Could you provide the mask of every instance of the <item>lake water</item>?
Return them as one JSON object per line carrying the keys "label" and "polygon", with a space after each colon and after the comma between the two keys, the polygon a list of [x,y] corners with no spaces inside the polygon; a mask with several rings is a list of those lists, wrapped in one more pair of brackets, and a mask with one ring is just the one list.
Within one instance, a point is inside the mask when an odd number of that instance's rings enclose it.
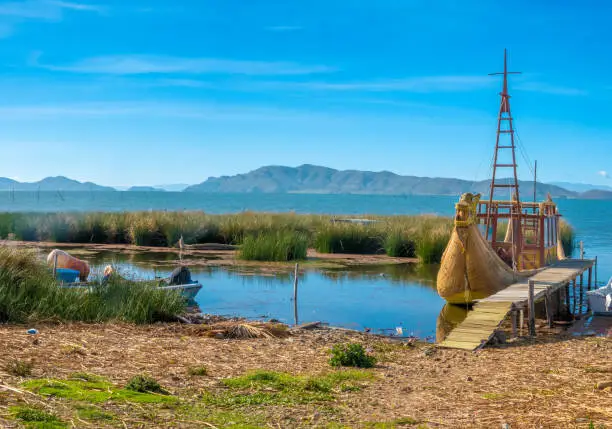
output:
{"label": "lake water", "polygon": [[[299,276],[297,316],[297,323],[323,321],[331,325],[360,330],[368,328],[373,332],[397,335],[396,327],[401,327],[401,336],[435,337],[437,319],[444,303],[435,290],[436,267],[420,267],[415,264],[373,266],[345,269],[301,270]],[[195,300],[203,313],[259,319],[274,318],[289,324],[296,324],[296,314],[293,299],[293,276],[289,274],[263,275],[252,269],[233,269],[190,266],[192,277],[203,285]],[[122,254],[107,252],[100,252],[82,256],[94,265],[94,272],[101,272],[105,264],[112,263],[124,277],[139,279],[151,279],[168,276],[179,262],[176,253],[138,253]]]}
{"label": "lake water", "polygon": [[[42,193],[16,192],[0,192],[0,211],[123,211],[146,210],[203,210],[210,213],[232,213],[246,210],[276,212],[319,213],[356,215],[379,214],[425,214],[452,215],[457,197],[437,196],[325,195],[289,194],[207,194],[140,192]],[[437,296],[433,280],[436,274],[426,275],[410,267],[396,269],[406,271],[402,274],[385,272],[389,267],[362,271],[328,272],[306,272],[301,280],[298,316],[300,322],[320,320],[336,325],[352,328],[393,329],[402,325],[405,336],[412,333],[422,337],[432,335],[436,328],[436,321],[445,303]],[[289,277],[271,277],[227,271],[220,269],[194,269],[194,276],[205,285],[197,299],[204,312],[252,317],[266,316],[289,322],[293,322],[292,281]],[[612,276],[612,201],[562,199],[557,201],[564,218],[574,226],[578,240],[584,240],[586,257],[598,257],[597,280],[602,281]],[[135,269],[142,276],[154,276],[154,269],[149,262],[132,260],[121,260],[125,269]],[[170,271],[171,266],[160,267],[164,274]]]}

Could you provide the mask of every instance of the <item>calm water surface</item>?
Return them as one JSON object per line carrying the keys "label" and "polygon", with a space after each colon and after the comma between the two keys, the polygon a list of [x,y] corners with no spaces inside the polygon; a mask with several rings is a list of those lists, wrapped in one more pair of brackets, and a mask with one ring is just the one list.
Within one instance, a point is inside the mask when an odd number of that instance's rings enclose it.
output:
{"label": "calm water surface", "polygon": [[[401,326],[401,336],[435,337],[436,321],[444,303],[435,290],[435,280],[436,267],[419,267],[413,264],[391,266],[371,266],[345,270],[301,270],[299,278],[297,317],[298,323],[322,321],[331,325],[360,330],[368,328],[374,332],[397,335],[397,328]],[[289,274],[269,275],[258,271],[191,266],[192,277],[203,285],[195,300],[204,313],[253,318],[274,318],[289,324],[297,322],[293,300],[293,276]],[[140,279],[149,279],[168,275],[179,262],[175,253],[161,254],[122,254],[101,252],[82,257],[94,264],[94,271],[101,271],[105,264],[113,263],[124,276]]]}

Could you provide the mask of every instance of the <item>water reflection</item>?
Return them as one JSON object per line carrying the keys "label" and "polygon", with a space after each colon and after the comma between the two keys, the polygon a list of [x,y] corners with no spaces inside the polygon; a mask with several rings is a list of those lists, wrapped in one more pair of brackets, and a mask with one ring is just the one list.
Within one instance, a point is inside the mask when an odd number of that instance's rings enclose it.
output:
{"label": "water reflection", "polygon": [[438,316],[436,324],[436,342],[440,342],[444,340],[452,330],[466,318],[470,307],[446,303],[443,307]]}

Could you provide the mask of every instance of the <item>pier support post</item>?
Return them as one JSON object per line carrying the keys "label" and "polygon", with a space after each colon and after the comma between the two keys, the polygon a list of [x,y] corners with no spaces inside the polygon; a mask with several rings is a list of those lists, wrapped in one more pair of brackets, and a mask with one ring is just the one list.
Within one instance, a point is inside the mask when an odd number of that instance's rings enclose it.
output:
{"label": "pier support post", "polygon": [[576,313],[577,297],[577,282],[575,277],[572,282],[573,297],[572,310],[572,314],[575,318]]}
{"label": "pier support post", "polygon": [[[588,269],[587,284],[587,290],[590,291],[592,287],[592,266]],[[587,312],[590,312],[590,306],[588,298],[587,301]]]}
{"label": "pier support post", "polygon": [[581,260],[584,259],[584,245],[582,239],[580,242],[580,258]]}
{"label": "pier support post", "polygon": [[512,333],[512,338],[516,338],[517,337],[518,323],[518,312],[517,310],[513,308],[511,312]]}
{"label": "pier support post", "polygon": [[584,293],[583,282],[583,274],[580,275],[579,294],[579,308],[578,310],[580,315],[584,314],[583,313],[583,297]]}
{"label": "pier support post", "polygon": [[529,313],[528,315],[529,319],[528,323],[529,327],[529,336],[536,336],[535,323],[535,297],[534,290],[535,282],[532,280],[528,280],[528,301]]}
{"label": "pier support post", "polygon": [[565,286],[565,303],[568,314],[569,313],[571,312],[570,303],[570,295],[569,284],[568,282]]}
{"label": "pier support post", "polygon": [[549,291],[547,290],[545,297],[545,303],[547,322],[549,328],[553,328],[553,312],[552,297]]}

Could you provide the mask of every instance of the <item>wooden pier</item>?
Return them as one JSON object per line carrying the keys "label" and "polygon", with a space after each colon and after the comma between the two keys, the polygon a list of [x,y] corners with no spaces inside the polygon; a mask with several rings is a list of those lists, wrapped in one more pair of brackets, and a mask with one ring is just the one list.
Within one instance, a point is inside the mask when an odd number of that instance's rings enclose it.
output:
{"label": "wooden pier", "polygon": [[[501,324],[510,312],[512,319],[513,333],[516,337],[519,313],[521,320],[520,324],[522,329],[522,320],[526,309],[529,319],[529,335],[535,335],[535,302],[544,299],[548,324],[552,326],[554,314],[563,303],[554,300],[560,301],[561,289],[565,289],[565,305],[572,314],[576,314],[576,306],[581,312],[583,305],[582,298],[585,285],[584,280],[584,274],[588,271],[586,288],[590,290],[593,284],[593,267],[596,260],[586,259],[564,259],[540,271],[525,281],[513,284],[494,294],[475,303],[465,320],[454,329],[448,335],[438,346],[471,350],[480,348],[490,341]],[[573,292],[573,302],[570,301],[570,285]]]}

